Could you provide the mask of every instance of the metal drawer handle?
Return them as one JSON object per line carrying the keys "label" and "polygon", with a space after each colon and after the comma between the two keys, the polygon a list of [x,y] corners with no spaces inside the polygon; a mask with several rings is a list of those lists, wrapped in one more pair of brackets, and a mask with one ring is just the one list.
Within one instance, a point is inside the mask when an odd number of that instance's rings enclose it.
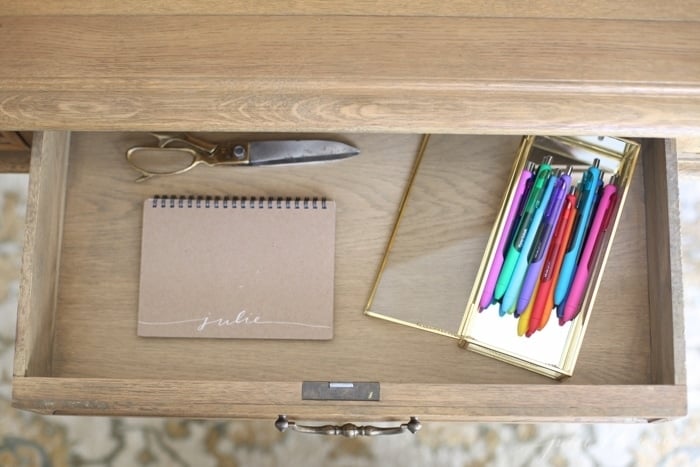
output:
{"label": "metal drawer handle", "polygon": [[372,426],[358,426],[354,424],[348,423],[341,426],[337,425],[310,426],[298,425],[293,421],[289,421],[286,415],[279,415],[275,423],[275,427],[281,432],[283,432],[290,428],[295,431],[305,433],[338,436],[342,436],[350,438],[354,438],[362,436],[374,436],[400,434],[408,431],[415,434],[420,429],[422,425],[416,417],[410,417],[409,422],[395,427],[384,428]]}

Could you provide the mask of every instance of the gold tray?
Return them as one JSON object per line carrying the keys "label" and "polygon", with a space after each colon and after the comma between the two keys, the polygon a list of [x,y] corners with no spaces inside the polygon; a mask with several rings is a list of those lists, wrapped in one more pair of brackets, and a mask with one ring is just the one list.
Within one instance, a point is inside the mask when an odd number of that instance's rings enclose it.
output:
{"label": "gold tray", "polygon": [[[572,375],[603,275],[603,271],[620,221],[640,147],[638,143],[618,138],[602,137],[525,136],[515,148],[502,145],[474,150],[468,146],[447,152],[441,148],[445,136],[432,140],[425,136],[404,195],[398,219],[365,311],[367,315],[430,331],[458,339],[460,345],[474,351],[556,379]],[[558,327],[552,318],[544,330],[528,338],[517,336],[517,321],[511,316],[499,316],[496,304],[479,313],[479,302],[514,195],[519,175],[528,161],[539,163],[546,154],[554,156],[553,168],[574,167],[573,184],[577,183],[586,167],[599,158],[606,183],[612,174],[617,174],[618,200],[611,222],[611,228],[606,232],[587,287],[580,313],[573,321]]]}

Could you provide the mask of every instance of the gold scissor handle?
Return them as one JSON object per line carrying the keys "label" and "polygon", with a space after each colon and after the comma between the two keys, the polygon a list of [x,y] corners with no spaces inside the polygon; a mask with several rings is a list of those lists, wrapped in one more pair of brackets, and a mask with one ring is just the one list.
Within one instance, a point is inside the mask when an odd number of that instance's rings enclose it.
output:
{"label": "gold scissor handle", "polygon": [[[139,182],[147,180],[155,176],[178,175],[186,172],[190,170],[201,162],[200,155],[195,151],[189,148],[168,148],[141,146],[135,146],[126,151],[126,158],[130,165],[142,175],[134,181]],[[148,157],[152,159],[158,158],[158,154],[167,155],[182,155],[187,156],[191,159],[183,165],[183,167],[176,169],[162,168],[164,169],[145,167],[138,161]]]}
{"label": "gold scissor handle", "polygon": [[[183,138],[159,133],[150,133],[157,141],[156,146],[136,146],[127,150],[126,158],[130,165],[142,174],[136,181],[141,182],[155,176],[176,175],[181,174],[190,170],[201,163],[211,166],[222,165],[246,165],[250,163],[250,148],[249,143],[228,142],[219,144],[209,142],[187,134]],[[178,162],[178,156],[185,157]]]}
{"label": "gold scissor handle", "polygon": [[[190,170],[200,163],[209,163],[207,159],[211,158],[216,149],[217,145],[187,135],[183,138],[157,133],[150,133],[157,141],[157,146],[136,146],[127,150],[126,155],[127,162],[136,170],[142,174],[135,182],[141,182],[149,179],[154,176],[176,175],[181,174]],[[185,157],[181,162],[176,160],[179,156]],[[152,167],[144,163],[150,159]],[[168,167],[168,164],[174,164],[176,168]],[[162,160],[166,160],[165,164]]]}

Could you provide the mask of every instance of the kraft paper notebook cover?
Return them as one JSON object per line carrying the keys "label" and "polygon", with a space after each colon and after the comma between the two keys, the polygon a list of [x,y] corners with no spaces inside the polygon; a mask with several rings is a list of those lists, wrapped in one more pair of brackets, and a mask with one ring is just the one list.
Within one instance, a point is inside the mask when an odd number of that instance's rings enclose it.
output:
{"label": "kraft paper notebook cover", "polygon": [[144,202],[137,335],[148,337],[289,339],[331,339],[333,335],[333,310],[335,223],[335,205],[332,201],[304,198],[185,198],[167,197],[149,199]]}

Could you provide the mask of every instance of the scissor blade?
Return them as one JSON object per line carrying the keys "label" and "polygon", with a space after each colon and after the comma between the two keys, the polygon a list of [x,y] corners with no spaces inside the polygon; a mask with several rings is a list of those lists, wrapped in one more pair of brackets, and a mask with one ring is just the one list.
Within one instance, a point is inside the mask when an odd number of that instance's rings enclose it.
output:
{"label": "scissor blade", "polygon": [[284,140],[282,141],[265,141],[251,142],[249,146],[250,165],[263,165],[286,164],[329,161],[347,158],[359,154],[359,149],[341,142],[326,140]]}

